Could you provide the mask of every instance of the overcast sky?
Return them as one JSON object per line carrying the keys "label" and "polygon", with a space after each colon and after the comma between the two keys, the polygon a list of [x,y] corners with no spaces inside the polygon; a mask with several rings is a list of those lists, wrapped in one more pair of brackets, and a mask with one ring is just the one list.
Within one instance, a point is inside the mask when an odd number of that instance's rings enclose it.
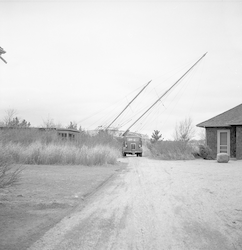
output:
{"label": "overcast sky", "polygon": [[216,115],[242,103],[242,1],[121,1],[33,1],[0,1],[0,45],[7,53],[2,55],[8,63],[0,62],[0,120],[4,117],[6,110],[13,109],[18,112],[18,116],[27,120],[34,126],[41,126],[45,120],[50,119],[64,127],[74,120],[85,129],[94,129],[99,126],[108,126],[148,81],[153,80],[145,90],[112,126],[125,130],[144,112],[205,53],[208,52],[198,65],[149,112],[130,129],[150,135],[154,129],[160,130],[166,140],[172,137],[176,124],[187,117],[191,117],[195,125]]}

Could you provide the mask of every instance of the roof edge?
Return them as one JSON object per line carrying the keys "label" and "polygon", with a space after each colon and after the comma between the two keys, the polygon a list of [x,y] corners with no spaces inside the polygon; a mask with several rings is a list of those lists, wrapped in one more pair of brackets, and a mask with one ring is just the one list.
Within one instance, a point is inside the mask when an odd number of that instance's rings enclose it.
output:
{"label": "roof edge", "polygon": [[[225,111],[215,116],[200,123],[195,126],[200,127],[227,127],[225,126],[207,126],[203,125],[203,124],[208,122],[213,119],[230,111],[240,106],[242,106],[242,102],[241,104],[237,105],[236,106]],[[228,124],[229,127],[231,124]]]}

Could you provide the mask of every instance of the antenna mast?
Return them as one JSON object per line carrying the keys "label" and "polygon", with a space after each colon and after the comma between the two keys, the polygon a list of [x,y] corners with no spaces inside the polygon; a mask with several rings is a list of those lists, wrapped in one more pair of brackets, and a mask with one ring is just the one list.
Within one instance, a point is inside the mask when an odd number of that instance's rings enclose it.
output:
{"label": "antenna mast", "polygon": [[120,116],[128,107],[140,94],[150,83],[152,80],[150,80],[139,92],[128,104],[116,118],[107,126],[106,130],[117,120]]}
{"label": "antenna mast", "polygon": [[202,61],[202,58],[208,53],[206,52],[200,59],[196,61],[197,62],[193,64],[179,79],[166,91],[165,92],[162,96],[158,98],[156,102],[151,105],[135,122],[131,125],[129,127],[123,134],[123,136],[125,136],[131,127],[141,119],[145,114],[159,102],[173,87],[188,73],[201,59]]}

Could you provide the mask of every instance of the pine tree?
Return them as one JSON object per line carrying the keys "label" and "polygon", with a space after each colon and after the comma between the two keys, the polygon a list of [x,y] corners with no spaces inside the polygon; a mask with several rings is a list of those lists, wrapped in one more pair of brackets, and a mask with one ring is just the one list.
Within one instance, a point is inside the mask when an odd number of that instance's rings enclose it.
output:
{"label": "pine tree", "polygon": [[159,130],[154,130],[153,134],[151,136],[151,142],[154,143],[155,143],[160,140],[164,140],[162,138],[162,133],[161,135]]}

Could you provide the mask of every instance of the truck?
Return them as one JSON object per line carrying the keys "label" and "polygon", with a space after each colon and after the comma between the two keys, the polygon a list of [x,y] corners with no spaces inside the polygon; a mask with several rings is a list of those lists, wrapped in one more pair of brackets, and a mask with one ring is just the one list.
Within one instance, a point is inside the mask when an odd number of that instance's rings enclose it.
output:
{"label": "truck", "polygon": [[124,136],[123,139],[122,155],[125,157],[127,154],[136,155],[138,157],[142,157],[143,152],[142,145],[142,140],[141,136]]}

